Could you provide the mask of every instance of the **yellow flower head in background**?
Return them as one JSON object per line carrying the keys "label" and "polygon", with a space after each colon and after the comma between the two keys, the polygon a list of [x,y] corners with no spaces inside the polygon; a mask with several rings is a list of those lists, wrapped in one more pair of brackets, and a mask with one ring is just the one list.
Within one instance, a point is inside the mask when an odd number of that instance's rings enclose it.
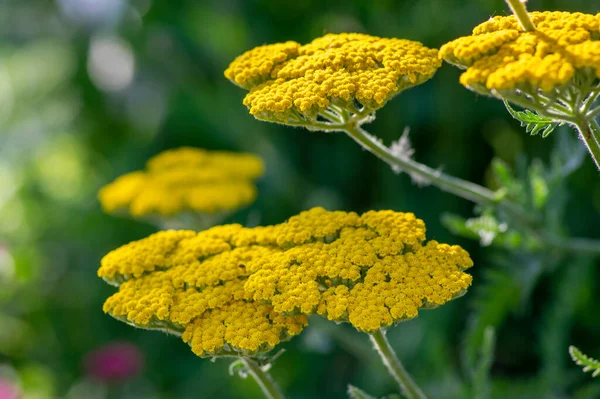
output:
{"label": "yellow flower head in background", "polygon": [[146,170],[129,173],[120,177],[100,190],[99,198],[104,210],[110,213],[124,210],[134,217],[153,215],[171,216],[185,211],[210,214],[235,210],[253,202],[256,196],[255,180],[263,174],[263,163],[259,157],[249,154],[206,150],[185,147],[179,149],[164,151],[148,161]]}
{"label": "yellow flower head in background", "polygon": [[306,323],[306,316],[283,316],[275,312],[272,306],[252,300],[252,295],[243,289],[250,272],[250,264],[270,256],[272,249],[257,245],[253,232],[238,225],[227,225],[196,233],[192,231],[163,231],[121,247],[107,254],[102,260],[98,275],[108,282],[119,286],[119,291],[107,299],[103,308],[105,312],[122,321],[140,328],[155,329],[182,335],[182,339],[190,345],[194,353],[202,357],[239,355],[248,356],[268,351],[281,342],[301,332]]}
{"label": "yellow flower head in background", "polygon": [[287,124],[296,124],[304,122],[316,121],[317,116],[331,120],[332,113],[339,114],[341,110],[356,112],[359,105],[371,112],[381,107],[395,95],[405,89],[422,83],[432,77],[441,64],[436,50],[425,47],[420,43],[408,40],[382,38],[356,33],[328,34],[305,45],[291,41],[257,47],[236,58],[225,71],[225,76],[234,83],[249,91],[243,102],[257,119]]}
{"label": "yellow flower head in background", "polygon": [[517,19],[513,16],[492,18],[476,27],[471,36],[462,37],[446,44],[440,50],[440,58],[467,70],[460,77],[461,84],[478,92],[487,93],[491,90],[499,91],[517,89],[530,93],[538,89],[547,92],[571,82],[578,73],[588,74],[595,78],[600,78],[600,14],[596,15],[564,12],[533,12],[529,14],[537,30],[530,32],[521,31]]}
{"label": "yellow flower head in background", "polygon": [[328,212],[320,207],[305,212],[274,228],[278,246],[289,249],[272,255],[263,262],[250,264],[252,273],[245,285],[246,290],[252,292],[254,300],[265,301],[273,304],[275,311],[284,314],[318,314],[337,322],[348,322],[361,331],[370,332],[417,316],[419,309],[439,306],[463,294],[471,283],[471,276],[462,271],[474,265],[467,252],[458,246],[452,246],[432,241],[425,243],[425,224],[411,213],[387,211],[370,211],[360,215],[343,212]]}

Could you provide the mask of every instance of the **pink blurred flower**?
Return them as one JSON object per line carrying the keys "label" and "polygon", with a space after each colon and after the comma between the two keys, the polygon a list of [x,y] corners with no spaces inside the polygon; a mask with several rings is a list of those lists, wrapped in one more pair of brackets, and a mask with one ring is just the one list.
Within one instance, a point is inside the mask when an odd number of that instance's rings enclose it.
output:
{"label": "pink blurred flower", "polygon": [[16,386],[8,380],[5,379],[0,377],[0,399],[19,399],[21,396]]}
{"label": "pink blurred flower", "polygon": [[124,342],[116,342],[104,346],[87,354],[84,364],[87,372],[90,377],[95,380],[105,382],[114,382],[127,380],[133,378],[139,374],[143,367],[143,357],[138,347],[130,343]]}

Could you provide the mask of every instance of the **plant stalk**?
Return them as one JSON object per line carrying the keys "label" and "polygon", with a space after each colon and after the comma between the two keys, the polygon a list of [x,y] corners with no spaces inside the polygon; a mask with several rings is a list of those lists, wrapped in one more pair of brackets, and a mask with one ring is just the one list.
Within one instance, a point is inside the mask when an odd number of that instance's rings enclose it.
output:
{"label": "plant stalk", "polygon": [[407,372],[393,350],[383,331],[380,329],[369,334],[371,340],[385,365],[390,373],[399,385],[403,394],[409,399],[426,399],[425,395]]}
{"label": "plant stalk", "polygon": [[535,31],[535,27],[528,14],[525,4],[527,0],[506,0],[506,2],[517,19],[522,27],[523,31],[530,32]]}
{"label": "plant stalk", "polygon": [[260,365],[254,360],[249,358],[241,357],[240,359],[246,367],[248,372],[258,384],[263,392],[266,398],[271,399],[285,399],[285,397],[276,384],[268,372],[264,371]]}
{"label": "plant stalk", "polygon": [[417,162],[407,157],[398,157],[394,154],[378,140],[363,129],[357,124],[347,124],[344,128],[345,132],[363,147],[371,152],[379,158],[390,165],[404,171],[438,187],[443,190],[476,203],[497,206],[501,208],[513,216],[525,220],[531,220],[531,216],[527,214],[517,205],[504,200],[499,200],[493,191],[481,186],[443,173],[439,171]]}
{"label": "plant stalk", "polygon": [[580,122],[575,125],[579,133],[580,138],[583,140],[598,170],[600,170],[600,127],[596,121],[593,119],[588,122]]}
{"label": "plant stalk", "polygon": [[[557,236],[552,233],[538,229],[536,219],[530,215],[518,205],[507,199],[498,198],[493,191],[473,183],[448,175],[417,162],[408,157],[399,157],[392,153],[390,149],[384,145],[377,139],[360,127],[360,121],[352,120],[344,124],[342,130],[346,133],[364,148],[391,166],[423,180],[445,191],[478,204],[494,206],[506,212],[513,222],[519,224],[534,235],[550,248],[555,248],[563,251],[577,253],[586,253],[591,255],[600,256],[600,241],[584,238],[568,238]],[[600,126],[594,121],[590,126],[590,144],[594,145],[595,151],[600,151]]]}

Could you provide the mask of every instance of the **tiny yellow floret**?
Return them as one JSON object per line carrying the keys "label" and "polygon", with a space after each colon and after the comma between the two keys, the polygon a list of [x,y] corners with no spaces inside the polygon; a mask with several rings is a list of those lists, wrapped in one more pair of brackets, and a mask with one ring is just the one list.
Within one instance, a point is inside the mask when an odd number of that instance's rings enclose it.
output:
{"label": "tiny yellow floret", "polygon": [[148,161],[146,170],[129,173],[120,177],[100,190],[99,199],[104,210],[109,213],[125,211],[134,217],[153,215],[170,216],[183,212],[192,212],[210,214],[235,210],[251,203],[256,196],[255,180],[264,173],[262,161],[254,155],[217,151],[211,152],[200,149],[186,147],[162,152]]}
{"label": "tiny yellow floret", "polygon": [[249,109],[250,113],[259,119],[284,123],[291,121],[297,116],[313,119],[332,104],[342,108],[353,109],[355,100],[372,111],[380,108],[395,95],[405,89],[422,83],[432,77],[441,64],[437,50],[428,48],[417,42],[392,38],[382,38],[356,33],[328,34],[303,46],[295,42],[288,42],[257,47],[236,58],[225,71],[225,76],[234,83],[249,90],[243,102]]}
{"label": "tiny yellow floret", "polygon": [[460,77],[461,84],[476,91],[522,89],[528,92],[537,89],[547,92],[571,82],[577,72],[588,70],[600,79],[600,14],[596,15],[564,12],[531,12],[530,17],[537,30],[530,32],[521,31],[516,16],[495,17],[475,28],[471,36],[462,37],[446,44],[440,50],[440,58],[467,70]]}

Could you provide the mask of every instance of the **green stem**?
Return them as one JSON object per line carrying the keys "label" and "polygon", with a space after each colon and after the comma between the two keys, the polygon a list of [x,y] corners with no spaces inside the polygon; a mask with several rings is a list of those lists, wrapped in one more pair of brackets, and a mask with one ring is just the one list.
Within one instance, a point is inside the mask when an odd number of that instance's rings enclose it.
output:
{"label": "green stem", "polygon": [[390,373],[399,385],[403,394],[409,399],[426,399],[425,395],[407,372],[398,358],[386,337],[384,332],[380,329],[370,333],[371,340],[385,365]]}
{"label": "green stem", "polygon": [[513,13],[519,22],[523,30],[527,32],[535,31],[535,27],[528,15],[527,10],[525,4],[526,0],[505,0]]}
{"label": "green stem", "polygon": [[510,214],[515,217],[532,220],[530,216],[517,205],[504,200],[499,200],[494,192],[484,187],[443,173],[439,171],[417,162],[408,157],[397,157],[388,147],[384,146],[381,142],[361,128],[357,123],[345,125],[345,131],[349,135],[364,148],[368,150],[385,162],[394,167],[402,170],[411,175],[426,181],[436,186],[445,191],[479,204],[498,206]]}
{"label": "green stem", "polygon": [[577,129],[581,138],[584,142],[587,147],[590,154],[598,170],[600,170],[600,127],[596,121],[592,119],[591,121],[587,122],[581,122],[576,124]]}
{"label": "green stem", "polygon": [[260,387],[264,394],[266,398],[271,399],[285,399],[283,393],[281,392],[272,378],[255,360],[248,358],[243,357],[239,359],[243,362],[247,369],[249,374],[251,375]]}
{"label": "green stem", "polygon": [[[443,190],[473,202],[480,204],[493,206],[504,211],[510,218],[513,223],[518,224],[537,237],[546,245],[551,248],[556,248],[567,252],[580,253],[584,252],[596,256],[600,256],[600,241],[582,238],[565,238],[537,228],[537,222],[535,218],[528,214],[518,205],[505,198],[499,199],[493,191],[473,183],[448,175],[417,162],[408,157],[399,157],[392,153],[390,149],[384,145],[377,139],[360,127],[361,121],[349,120],[344,126],[344,131],[364,148],[391,166],[430,183]],[[595,135],[600,139],[600,127],[594,122]],[[599,141],[594,141],[598,148]]]}

